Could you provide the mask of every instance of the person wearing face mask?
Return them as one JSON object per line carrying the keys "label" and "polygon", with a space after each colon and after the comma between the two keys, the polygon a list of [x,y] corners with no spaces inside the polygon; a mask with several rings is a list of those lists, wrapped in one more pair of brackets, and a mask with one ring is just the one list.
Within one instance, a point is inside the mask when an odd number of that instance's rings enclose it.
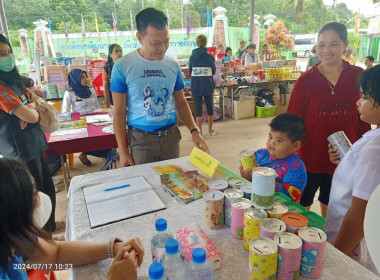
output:
{"label": "person wearing face mask", "polygon": [[320,63],[313,66],[298,79],[294,87],[288,109],[288,113],[298,114],[305,121],[306,132],[299,153],[300,157],[305,164],[307,172],[307,183],[301,198],[300,204],[309,209],[313,203],[316,190],[320,189],[319,198],[322,216],[326,217],[327,208],[329,201],[332,177],[336,166],[330,163],[327,151],[328,141],[328,136],[338,131],[344,131],[352,144],[361,137],[366,131],[370,130],[370,125],[361,120],[355,102],[361,97],[356,85],[357,81],[363,69],[352,65],[342,60],[342,56],[348,45],[347,36],[347,29],[345,25],[336,22],[332,22],[325,25],[319,32],[316,51]]}
{"label": "person wearing face mask", "polygon": [[[90,80],[88,79],[87,72],[81,69],[72,69],[68,75],[68,89],[65,93],[63,98],[62,107],[62,114],[70,111],[73,112],[86,112],[88,113],[100,108],[99,102],[98,102],[95,90],[92,88]],[[87,158],[87,154],[99,157],[107,157],[109,150],[105,150],[103,151],[99,151],[87,153],[81,153],[79,156],[80,161],[86,166],[90,166],[92,165],[91,161]]]}
{"label": "person wearing face mask", "polygon": [[107,108],[108,108],[112,105],[113,105],[112,95],[110,89],[110,85],[112,69],[114,64],[118,59],[122,57],[122,50],[120,46],[116,44],[111,44],[109,47],[108,52],[109,50],[107,62],[102,72],[103,85],[104,89],[104,96]]}
{"label": "person wearing face mask", "polygon": [[[32,91],[24,87],[20,76],[15,65],[15,62],[10,44],[7,38],[0,34],[0,153],[7,158],[16,158],[24,161],[27,165],[36,183],[38,190],[48,195],[52,204],[52,211],[48,221],[44,228],[47,232],[52,232],[56,230],[55,215],[55,209],[56,199],[54,186],[45,157],[44,151],[48,149],[46,139],[38,124],[39,115],[36,109],[37,104],[33,101],[38,98]],[[60,222],[59,227],[65,225]]]}
{"label": "person wearing face mask", "polygon": [[[184,83],[179,65],[165,54],[169,46],[169,38],[167,22],[167,17],[161,12],[153,8],[148,8],[141,11],[136,15],[137,38],[142,47],[120,58],[114,65],[111,78],[111,88],[114,105],[113,122],[115,134],[117,141],[121,167],[175,158],[179,157],[179,144],[181,137],[177,124],[176,111],[189,130],[195,146],[207,152],[208,148],[195,123],[188,104],[183,93]],[[127,113],[128,137],[128,149],[125,130],[126,126],[126,115]]]}
{"label": "person wearing face mask", "polygon": [[46,221],[50,207],[48,197],[40,196],[33,180],[25,165],[20,160],[0,158],[0,237],[0,279],[9,279],[28,280],[24,267],[28,265],[40,265],[43,270],[57,270],[64,266],[66,269],[99,261],[109,258],[114,258],[107,275],[107,280],[132,280],[137,279],[137,269],[142,263],[144,255],[144,248],[140,239],[135,237],[124,242],[117,238],[112,238],[107,242],[94,242],[56,241],[52,240],[49,235],[41,229],[41,225]]}

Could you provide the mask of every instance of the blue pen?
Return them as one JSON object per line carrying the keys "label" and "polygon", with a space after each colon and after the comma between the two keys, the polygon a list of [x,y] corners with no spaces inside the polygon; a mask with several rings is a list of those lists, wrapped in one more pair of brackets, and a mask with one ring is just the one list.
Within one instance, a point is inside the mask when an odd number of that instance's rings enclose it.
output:
{"label": "blue pen", "polygon": [[125,184],[127,185],[123,185],[121,186],[115,187],[104,189],[104,191],[109,191],[118,189],[125,188],[130,186],[130,184]]}

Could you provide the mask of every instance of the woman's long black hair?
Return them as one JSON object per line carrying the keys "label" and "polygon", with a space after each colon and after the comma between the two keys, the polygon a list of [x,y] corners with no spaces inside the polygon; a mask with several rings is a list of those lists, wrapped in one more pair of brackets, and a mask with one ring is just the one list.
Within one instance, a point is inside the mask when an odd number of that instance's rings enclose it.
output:
{"label": "woman's long black hair", "polygon": [[106,64],[113,63],[113,59],[112,59],[111,55],[115,47],[117,46],[121,49],[120,45],[116,44],[111,44],[108,49],[108,53],[107,62]]}
{"label": "woman's long black hair", "polygon": [[[2,83],[6,85],[12,85],[17,88],[21,88],[22,89],[21,77],[19,73],[18,72],[16,65],[10,72],[5,72],[0,70],[0,83]],[[7,44],[10,48],[10,49],[13,54],[13,51],[9,41],[6,37],[1,34],[0,35],[0,43]]]}
{"label": "woman's long black hair", "polygon": [[36,250],[41,250],[37,243],[35,236],[39,236],[45,239],[50,239],[48,234],[35,226],[32,219],[37,190],[35,186],[34,181],[28,170],[27,166],[19,160],[4,158],[0,158],[0,249],[0,267],[6,272],[8,265],[8,261],[12,259],[14,250],[18,250],[24,255],[28,257]]}

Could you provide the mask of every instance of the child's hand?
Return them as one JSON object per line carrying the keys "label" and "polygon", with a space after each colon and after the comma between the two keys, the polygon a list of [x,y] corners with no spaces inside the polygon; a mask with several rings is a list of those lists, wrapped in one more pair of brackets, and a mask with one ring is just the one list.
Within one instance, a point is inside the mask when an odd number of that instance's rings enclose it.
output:
{"label": "child's hand", "polygon": [[330,162],[337,165],[340,163],[339,153],[336,149],[335,150],[329,142],[328,146],[328,150]]}
{"label": "child's hand", "polygon": [[241,176],[245,179],[251,182],[252,180],[252,169],[248,168],[250,169],[245,169],[245,171],[240,163],[239,169]]}

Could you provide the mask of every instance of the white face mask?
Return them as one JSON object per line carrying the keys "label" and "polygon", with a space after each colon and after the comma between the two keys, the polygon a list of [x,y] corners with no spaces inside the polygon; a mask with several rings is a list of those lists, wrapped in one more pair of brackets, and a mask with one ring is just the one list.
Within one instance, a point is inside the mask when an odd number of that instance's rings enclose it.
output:
{"label": "white face mask", "polygon": [[49,219],[51,215],[52,209],[52,204],[50,199],[49,196],[41,192],[38,192],[39,197],[40,201],[40,206],[35,208],[34,207],[33,216],[33,221],[36,226],[40,228],[43,228]]}

